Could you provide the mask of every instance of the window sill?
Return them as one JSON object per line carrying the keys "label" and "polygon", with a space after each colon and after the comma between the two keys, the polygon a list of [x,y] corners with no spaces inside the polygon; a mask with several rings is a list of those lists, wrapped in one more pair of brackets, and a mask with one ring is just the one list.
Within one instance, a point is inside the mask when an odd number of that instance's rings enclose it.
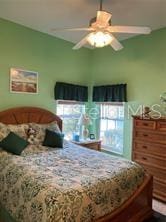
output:
{"label": "window sill", "polygon": [[123,152],[122,154],[112,151],[109,150],[104,147],[101,147],[101,151],[111,155],[122,157],[124,157]]}

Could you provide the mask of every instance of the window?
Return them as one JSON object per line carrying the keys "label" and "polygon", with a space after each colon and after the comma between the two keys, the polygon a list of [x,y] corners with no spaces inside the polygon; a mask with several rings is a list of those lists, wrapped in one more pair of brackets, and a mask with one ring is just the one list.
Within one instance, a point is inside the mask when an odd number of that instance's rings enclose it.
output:
{"label": "window", "polygon": [[64,101],[58,101],[57,106],[57,115],[60,116],[63,121],[63,131],[65,135],[65,139],[70,140],[71,140],[73,136],[73,132],[78,131],[79,131],[80,127],[78,126],[78,122],[80,117],[82,113],[85,113],[85,105],[84,103]]}
{"label": "window", "polygon": [[115,103],[116,104],[108,103],[102,103],[104,104],[100,104],[100,138],[102,141],[102,147],[107,150],[113,152],[120,154],[124,153],[123,152],[123,137],[124,117],[124,108],[123,104],[119,104]]}

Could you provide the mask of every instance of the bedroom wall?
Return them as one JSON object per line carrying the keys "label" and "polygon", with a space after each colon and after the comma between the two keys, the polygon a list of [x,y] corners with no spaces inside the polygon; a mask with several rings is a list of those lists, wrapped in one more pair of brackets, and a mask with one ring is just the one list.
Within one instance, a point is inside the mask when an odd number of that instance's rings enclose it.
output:
{"label": "bedroom wall", "polygon": [[[90,72],[89,67],[89,62],[90,50],[84,48],[77,51],[72,50],[73,44],[63,40],[56,38],[8,21],[0,19],[0,28],[1,32],[0,37],[0,110],[16,106],[37,106],[49,109],[50,111],[55,111],[54,86],[56,81],[61,81],[82,84],[86,84],[88,76]],[[39,92],[37,95],[23,94],[18,94],[10,93],[9,88],[9,70],[11,67],[15,67],[23,69],[37,71],[39,74]]]}
{"label": "bedroom wall", "polygon": [[[128,87],[127,91],[128,93],[128,99],[129,103],[126,105],[130,105],[136,111],[140,104],[148,106],[155,104],[160,104],[160,94],[166,91],[166,45],[165,41],[166,37],[166,28],[164,28],[153,32],[149,35],[143,36],[143,35],[126,40],[122,42],[124,49],[118,52],[113,51],[110,47],[99,49],[95,49],[93,52],[93,66],[91,80],[91,85],[111,84],[122,83],[127,83]],[[132,128],[131,119],[128,119],[128,106],[126,106],[125,129],[125,136],[124,155],[130,159],[131,153],[131,135],[132,137],[131,128]]]}

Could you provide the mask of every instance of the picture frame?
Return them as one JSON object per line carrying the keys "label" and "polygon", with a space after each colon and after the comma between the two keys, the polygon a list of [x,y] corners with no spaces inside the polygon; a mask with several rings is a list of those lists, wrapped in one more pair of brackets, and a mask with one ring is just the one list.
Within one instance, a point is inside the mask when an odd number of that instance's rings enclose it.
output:
{"label": "picture frame", "polygon": [[91,140],[94,140],[95,138],[95,134],[90,133],[92,134],[89,135]]}
{"label": "picture frame", "polygon": [[26,70],[21,69],[17,68],[11,68],[10,71],[10,92],[15,93],[22,93],[33,94],[37,94],[38,92],[38,72]]}

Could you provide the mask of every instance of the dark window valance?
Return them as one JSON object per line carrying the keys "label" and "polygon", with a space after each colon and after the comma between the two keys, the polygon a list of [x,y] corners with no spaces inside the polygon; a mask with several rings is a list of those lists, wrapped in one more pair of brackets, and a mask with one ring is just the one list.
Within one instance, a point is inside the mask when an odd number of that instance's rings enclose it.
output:
{"label": "dark window valance", "polygon": [[126,102],[127,100],[127,84],[118,84],[116,85],[112,85],[94,86],[93,89],[93,101],[96,102]]}
{"label": "dark window valance", "polygon": [[88,100],[88,88],[87,86],[83,86],[71,84],[59,82],[56,82],[55,88],[54,90],[55,100],[70,100],[83,102],[87,102]]}

